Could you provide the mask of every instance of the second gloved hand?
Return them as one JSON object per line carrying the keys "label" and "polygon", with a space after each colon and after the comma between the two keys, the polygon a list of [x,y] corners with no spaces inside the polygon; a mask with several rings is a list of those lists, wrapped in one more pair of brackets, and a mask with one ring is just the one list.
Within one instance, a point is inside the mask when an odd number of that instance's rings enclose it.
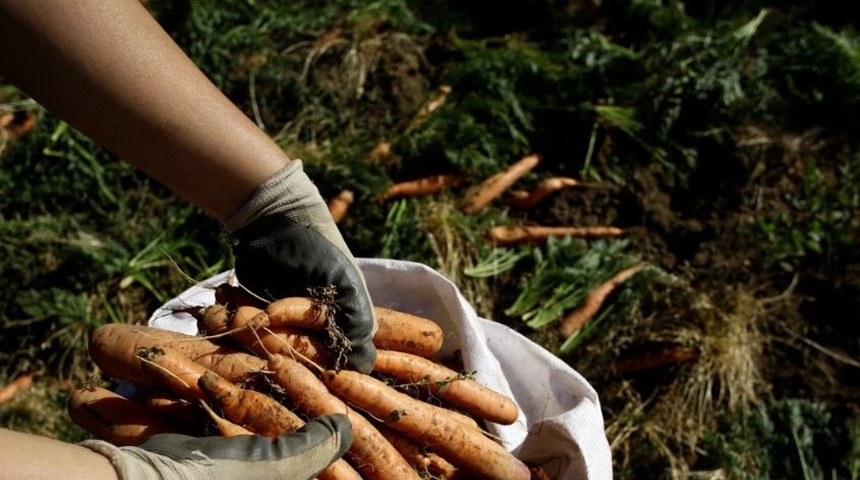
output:
{"label": "second gloved hand", "polygon": [[225,226],[238,241],[234,248],[236,274],[240,284],[260,297],[270,300],[293,296],[307,296],[310,288],[335,287],[334,301],[337,307],[336,323],[349,341],[349,349],[346,353],[347,364],[353,369],[366,373],[372,370],[376,355],[372,339],[376,326],[373,308],[362,274],[333,220],[324,201],[315,186],[303,171],[301,161],[295,160],[257,188],[250,200],[225,222]]}
{"label": "second gloved hand", "polygon": [[120,480],[228,480],[239,479],[268,480],[304,480],[311,479],[345,453],[351,444],[353,437],[349,419],[344,415],[319,416],[297,431],[272,439],[255,435],[246,435],[230,437],[194,437],[178,434],[155,434],[139,446],[118,447],[102,440],[87,440],[79,444],[108,457]]}

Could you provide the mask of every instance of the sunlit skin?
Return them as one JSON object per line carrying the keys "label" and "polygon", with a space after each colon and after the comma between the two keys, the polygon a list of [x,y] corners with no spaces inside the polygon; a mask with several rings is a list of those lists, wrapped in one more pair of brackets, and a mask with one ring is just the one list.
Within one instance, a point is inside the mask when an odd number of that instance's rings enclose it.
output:
{"label": "sunlit skin", "polygon": [[[224,221],[248,199],[256,187],[290,161],[281,148],[243,114],[205,76],[162,29],[138,0],[45,0],[37,1],[0,0],[0,45],[0,74],[57,116],[217,218]],[[83,447],[37,436],[0,429],[0,480],[54,479],[111,480],[118,478],[110,463],[102,456]]]}

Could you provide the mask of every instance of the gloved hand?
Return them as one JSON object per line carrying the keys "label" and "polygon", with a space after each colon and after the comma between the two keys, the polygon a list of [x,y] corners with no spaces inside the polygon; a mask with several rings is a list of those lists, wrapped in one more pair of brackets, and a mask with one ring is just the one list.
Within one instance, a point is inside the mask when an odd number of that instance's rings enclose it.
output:
{"label": "gloved hand", "polygon": [[348,367],[367,374],[372,370],[377,353],[371,339],[376,330],[376,322],[371,301],[363,277],[317,189],[302,169],[301,160],[294,160],[257,188],[251,199],[225,222],[225,227],[237,240],[234,250],[236,275],[240,284],[260,297],[270,300],[293,296],[308,296],[308,288],[335,287],[334,301],[337,308],[334,321],[349,342],[346,358]]}
{"label": "gloved hand", "polygon": [[116,470],[119,480],[229,480],[242,479],[265,480],[309,480],[344,454],[351,444],[353,436],[349,421],[345,415],[337,414],[319,417],[306,423],[300,430],[272,439],[255,435],[247,435],[231,437],[193,437],[177,434],[155,434],[138,447],[118,447],[102,440],[87,440],[79,444],[107,457]]}

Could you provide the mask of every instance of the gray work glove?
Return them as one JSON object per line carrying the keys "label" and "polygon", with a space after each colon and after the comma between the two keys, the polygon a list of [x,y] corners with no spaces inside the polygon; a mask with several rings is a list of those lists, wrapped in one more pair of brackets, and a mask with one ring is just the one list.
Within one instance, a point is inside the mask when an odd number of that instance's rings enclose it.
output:
{"label": "gray work glove", "polygon": [[125,446],[121,448],[102,440],[87,440],[79,444],[107,457],[116,470],[119,480],[231,480],[242,479],[265,480],[310,480],[345,453],[351,444],[353,436],[349,421],[344,414],[322,416],[310,421],[298,431],[272,439],[255,435],[228,437],[194,437],[178,434],[155,434],[138,447]]}
{"label": "gray work glove", "polygon": [[334,301],[337,307],[334,321],[349,342],[345,351],[347,366],[361,372],[370,373],[377,353],[372,341],[377,326],[373,307],[363,276],[332,218],[325,202],[314,185],[302,169],[302,161],[294,160],[257,188],[251,199],[225,222],[225,227],[237,240],[234,250],[236,275],[240,284],[255,294],[268,300],[290,297],[306,297],[310,288],[335,287]]}

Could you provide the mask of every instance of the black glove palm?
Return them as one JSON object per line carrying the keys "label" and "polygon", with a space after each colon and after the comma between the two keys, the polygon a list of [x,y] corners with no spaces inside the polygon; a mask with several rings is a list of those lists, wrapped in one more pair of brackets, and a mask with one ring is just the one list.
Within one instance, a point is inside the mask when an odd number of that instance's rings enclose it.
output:
{"label": "black glove palm", "polygon": [[236,273],[240,284],[259,296],[270,300],[293,296],[308,296],[309,289],[334,287],[335,322],[349,342],[346,358],[350,367],[367,374],[372,370],[376,355],[372,340],[376,325],[372,304],[361,273],[316,188],[301,169],[301,161],[293,161],[284,169],[258,188],[250,202],[227,222],[227,227],[232,230],[237,242],[234,248]]}

